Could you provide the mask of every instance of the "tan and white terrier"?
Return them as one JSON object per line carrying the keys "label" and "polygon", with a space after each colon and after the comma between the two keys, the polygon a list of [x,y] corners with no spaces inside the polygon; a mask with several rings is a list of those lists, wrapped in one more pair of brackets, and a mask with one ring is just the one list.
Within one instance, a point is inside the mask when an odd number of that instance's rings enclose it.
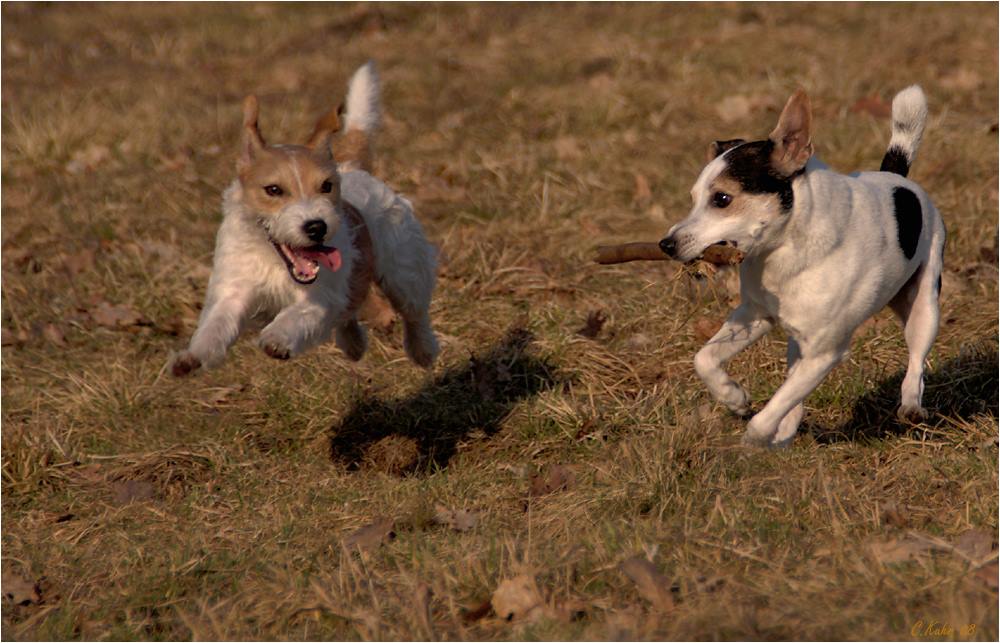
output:
{"label": "tan and white terrier", "polygon": [[219,364],[250,318],[263,316],[271,321],[262,330],[258,344],[272,358],[287,359],[327,340],[333,330],[338,347],[352,360],[360,360],[367,348],[366,333],[357,318],[374,282],[403,320],[405,351],[416,364],[429,368],[439,353],[428,313],[436,274],[436,251],[426,238],[409,202],[371,175],[370,145],[379,117],[379,86],[374,65],[370,62],[357,70],[349,83],[344,119],[344,134],[336,141],[336,155],[331,150],[332,136],[341,129],[338,109],[322,116],[305,145],[266,144],[258,127],[258,102],[253,95],[244,99],[242,147],[237,165],[238,176],[223,194],[224,217],[217,236],[213,267],[199,323],[188,347],[172,357],[171,370],[176,377]]}

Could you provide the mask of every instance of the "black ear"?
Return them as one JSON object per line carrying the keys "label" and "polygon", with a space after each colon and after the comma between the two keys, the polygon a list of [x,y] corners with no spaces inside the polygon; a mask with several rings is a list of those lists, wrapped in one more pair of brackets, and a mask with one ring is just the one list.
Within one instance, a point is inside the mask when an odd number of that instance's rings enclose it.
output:
{"label": "black ear", "polygon": [[707,153],[707,160],[710,161],[727,151],[746,142],[744,139],[730,139],[732,140],[716,141],[710,144]]}

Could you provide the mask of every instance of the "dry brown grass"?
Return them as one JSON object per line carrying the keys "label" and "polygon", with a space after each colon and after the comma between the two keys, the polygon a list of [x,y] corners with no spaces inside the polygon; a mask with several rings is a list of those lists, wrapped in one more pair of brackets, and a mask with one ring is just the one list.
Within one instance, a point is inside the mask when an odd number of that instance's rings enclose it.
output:
{"label": "dry brown grass", "polygon": [[[3,4],[3,552],[4,588],[3,621],[4,639],[430,639],[678,638],[683,639],[997,639],[997,123],[997,5],[303,5],[15,5]],[[700,335],[729,309],[731,277],[694,282],[667,263],[593,266],[588,255],[596,243],[656,238],[683,213],[708,140],[767,133],[786,94],[803,85],[814,99],[818,153],[836,169],[876,168],[889,135],[887,120],[849,109],[865,96],[885,98],[912,81],[924,85],[933,112],[914,175],[936,200],[949,229],[941,332],[932,356],[926,396],[933,420],[914,430],[892,420],[905,353],[900,331],[884,312],[858,332],[853,354],[808,401],[807,428],[786,453],[750,453],[737,446],[742,424],[712,404],[690,368]],[[253,91],[263,98],[262,125],[275,139],[303,137],[316,116],[340,98],[348,73],[369,56],[382,67],[387,112],[375,172],[413,200],[444,258],[433,313],[445,350],[434,374],[419,373],[403,359],[399,329],[375,335],[366,361],[349,365],[331,345],[290,363],[274,363],[244,340],[220,369],[180,382],[163,374],[167,354],[190,337],[205,285],[222,189],[231,176],[241,97]],[[759,405],[783,379],[783,338],[775,334],[734,363]],[[479,609],[504,579],[532,575],[542,601],[529,623],[505,622]],[[633,584],[618,566],[636,554],[648,555],[673,587],[669,598]],[[458,532],[434,519],[440,507],[474,513],[472,529]],[[361,536],[365,552],[348,551],[344,538],[383,517],[392,521]],[[598,309],[607,317],[593,339],[576,333]]]}

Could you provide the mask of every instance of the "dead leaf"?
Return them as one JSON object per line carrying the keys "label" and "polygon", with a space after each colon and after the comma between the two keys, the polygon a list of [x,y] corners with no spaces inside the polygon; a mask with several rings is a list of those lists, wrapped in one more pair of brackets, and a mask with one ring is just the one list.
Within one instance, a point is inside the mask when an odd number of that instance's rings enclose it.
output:
{"label": "dead leaf", "polygon": [[95,143],[82,150],[79,150],[72,155],[70,160],[65,167],[66,171],[71,174],[78,174],[87,171],[91,171],[104,162],[110,157],[110,150],[106,146]]}
{"label": "dead leaf", "polygon": [[969,529],[958,536],[953,543],[955,549],[970,560],[974,561],[978,561],[990,555],[993,551],[995,541],[994,537],[996,533],[991,533],[981,529]]}
{"label": "dead leaf", "polygon": [[454,530],[460,532],[470,531],[475,527],[478,521],[477,514],[463,510],[451,510],[441,505],[437,505],[435,509],[434,523],[449,526]]}
{"label": "dead leaf", "polygon": [[516,621],[533,620],[541,616],[544,610],[544,600],[533,577],[529,575],[521,575],[511,579],[503,580],[492,596],[491,603],[494,611],[499,618],[508,621]]}
{"label": "dead leaf", "polygon": [[558,137],[554,142],[554,147],[558,159],[562,161],[568,161],[578,159],[583,155],[578,139],[574,137],[566,136]]}
{"label": "dead leaf", "polygon": [[137,480],[128,480],[112,484],[113,497],[113,503],[119,506],[124,506],[136,502],[140,502],[154,499],[156,496],[156,490],[153,484],[147,481]]}
{"label": "dead leaf", "polygon": [[603,328],[607,318],[605,314],[602,310],[589,312],[585,325],[576,331],[577,334],[587,338],[594,339],[598,336]]}
{"label": "dead leaf", "polygon": [[663,611],[670,611],[674,605],[673,598],[670,593],[670,581],[656,569],[654,565],[641,555],[636,555],[625,560],[620,566],[621,572],[634,582],[641,597],[650,603],[656,609]]}
{"label": "dead leaf", "polygon": [[652,192],[647,178],[643,174],[637,173],[635,175],[635,186],[633,198],[633,203],[641,208],[646,205],[652,200]]}
{"label": "dead leaf", "polygon": [[857,113],[866,113],[877,118],[888,118],[891,114],[891,105],[876,94],[873,94],[859,99],[851,106],[850,111]]}
{"label": "dead leaf", "polygon": [[39,604],[42,599],[38,585],[27,580],[19,574],[11,571],[4,571],[2,575],[2,590],[4,598],[16,605],[20,605]]}
{"label": "dead leaf", "polygon": [[723,320],[719,319],[712,319],[705,317],[699,317],[692,325],[694,336],[702,342],[706,342],[712,338],[721,328],[723,324]]}
{"label": "dead leaf", "polygon": [[75,276],[94,267],[95,253],[91,248],[82,248],[75,252],[62,255],[62,262],[67,271],[71,276]]}
{"label": "dead leaf", "polygon": [[985,584],[987,588],[993,591],[997,591],[1000,579],[1000,569],[996,560],[979,568],[970,574],[973,578]]}
{"label": "dead leaf", "polygon": [[968,68],[961,67],[951,71],[940,78],[940,85],[944,88],[950,90],[969,91],[977,89],[983,82],[979,74],[973,70]]}
{"label": "dead leaf", "polygon": [[924,555],[943,548],[929,540],[910,533],[902,538],[894,538],[881,542],[873,542],[869,544],[870,550],[876,559],[883,564],[889,564],[900,563],[918,559]]}
{"label": "dead leaf", "polygon": [[66,346],[67,344],[62,331],[55,324],[49,323],[42,328],[42,336],[49,342],[57,346]]}
{"label": "dead leaf", "polygon": [[528,498],[544,496],[562,490],[572,488],[576,482],[576,474],[569,466],[555,464],[550,464],[542,472],[531,475],[528,494]]}
{"label": "dead leaf", "polygon": [[486,600],[475,607],[470,609],[464,613],[462,617],[464,622],[471,623],[480,620],[489,614],[492,609],[492,603],[490,600]]}
{"label": "dead leaf", "polygon": [[887,523],[897,528],[906,528],[909,522],[905,509],[901,509],[896,502],[887,502],[882,505],[882,520]]}
{"label": "dead leaf", "polygon": [[643,333],[635,333],[626,340],[626,346],[629,350],[636,351],[646,350],[648,347],[652,345],[653,341],[649,336]]}
{"label": "dead leaf", "polygon": [[350,550],[357,549],[364,551],[370,551],[395,538],[394,525],[393,519],[388,517],[379,517],[372,523],[358,529],[347,536],[343,541],[344,547]]}
{"label": "dead leaf", "polygon": [[94,309],[90,311],[90,315],[94,322],[102,326],[112,328],[118,328],[130,326],[138,324],[143,321],[143,317],[137,312],[125,305],[115,305],[101,301]]}

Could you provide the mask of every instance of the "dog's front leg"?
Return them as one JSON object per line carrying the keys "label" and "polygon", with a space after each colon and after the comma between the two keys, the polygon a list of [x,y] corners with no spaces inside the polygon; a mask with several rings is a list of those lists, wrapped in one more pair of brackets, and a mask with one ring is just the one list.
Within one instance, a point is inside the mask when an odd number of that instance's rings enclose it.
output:
{"label": "dog's front leg", "polygon": [[845,348],[814,354],[803,354],[790,370],[786,380],[760,412],[750,420],[743,438],[743,443],[748,446],[785,446],[789,442],[776,440],[780,424],[785,417],[793,413],[799,414],[798,407],[840,361],[846,353]]}
{"label": "dog's front leg", "polygon": [[[804,407],[803,402],[799,402],[780,420],[777,432],[771,442],[771,446],[777,448],[783,448],[790,445],[804,414]],[[788,337],[786,362],[788,377],[801,359],[801,350],[798,342],[792,337]]]}
{"label": "dog's front leg", "polygon": [[265,327],[260,334],[259,345],[270,356],[277,359],[288,359],[328,339],[337,316],[337,308],[332,308],[327,303],[305,298],[281,311],[270,324]]}
{"label": "dog's front leg", "polygon": [[730,315],[721,328],[695,356],[694,364],[696,372],[717,400],[739,415],[746,415],[749,411],[749,398],[743,387],[733,380],[723,368],[726,362],[771,330],[773,323],[765,316],[745,303],[737,307]]}
{"label": "dog's front leg", "polygon": [[198,326],[187,349],[174,356],[171,365],[171,370],[174,376],[183,376],[193,372],[203,366],[208,367],[215,366],[223,360],[226,352],[239,335],[243,328],[250,302],[250,294],[233,290],[224,296],[210,296],[201,315]]}

